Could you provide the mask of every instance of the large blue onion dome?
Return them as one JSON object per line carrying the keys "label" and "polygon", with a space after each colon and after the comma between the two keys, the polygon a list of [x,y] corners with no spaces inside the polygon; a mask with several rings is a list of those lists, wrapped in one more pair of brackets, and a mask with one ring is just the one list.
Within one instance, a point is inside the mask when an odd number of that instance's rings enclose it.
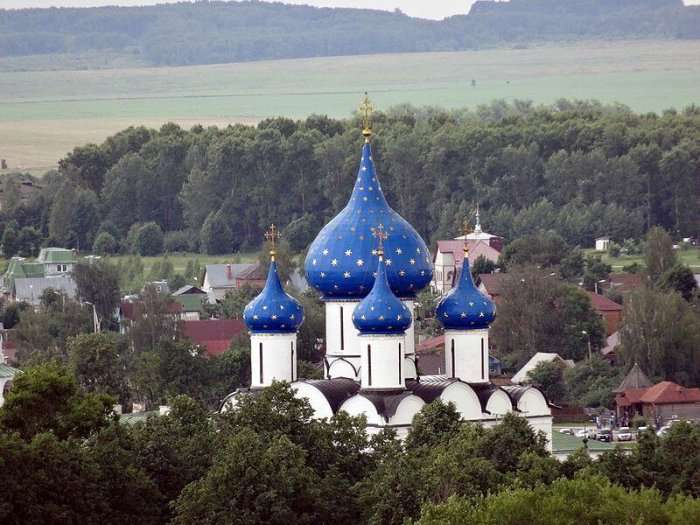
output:
{"label": "large blue onion dome", "polygon": [[243,319],[251,333],[295,333],[304,320],[304,309],[298,301],[285,292],[280,282],[276,263],[273,258],[270,264],[266,283],[261,293],[250,302],[244,309]]}
{"label": "large blue onion dome", "polygon": [[411,325],[412,319],[411,312],[400,299],[396,297],[390,288],[387,276],[387,267],[380,248],[377,264],[376,278],[370,292],[356,307],[353,312],[353,323],[361,334],[402,334]]}
{"label": "large blue onion dome", "polygon": [[359,172],[350,200],[343,210],[323,228],[309,248],[305,263],[307,281],[324,295],[324,299],[363,298],[373,286],[377,257],[372,230],[375,225],[383,224],[389,236],[385,246],[388,283],[392,291],[399,297],[412,298],[432,280],[432,264],[430,254],[424,241],[411,225],[388,205],[375,172],[370,143],[366,141],[363,147]]}
{"label": "large blue onion dome", "polygon": [[465,253],[461,274],[457,285],[441,299],[436,308],[436,317],[446,329],[462,330],[481,329],[488,328],[495,318],[496,309],[493,301],[480,291],[474,284],[470,270],[468,257]]}

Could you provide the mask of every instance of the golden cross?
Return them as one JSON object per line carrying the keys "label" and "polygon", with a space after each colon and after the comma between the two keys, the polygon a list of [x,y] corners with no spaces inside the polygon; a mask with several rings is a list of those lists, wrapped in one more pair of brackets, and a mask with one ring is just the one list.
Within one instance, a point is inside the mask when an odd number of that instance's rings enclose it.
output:
{"label": "golden cross", "polygon": [[372,134],[372,123],[371,119],[374,109],[374,107],[369,98],[367,92],[365,92],[365,96],[359,108],[362,115],[362,121],[363,127],[362,134],[368,142]]}
{"label": "golden cross", "polygon": [[470,225],[469,221],[467,217],[465,217],[462,224],[461,228],[461,232],[464,237],[464,245],[463,249],[466,256],[469,251],[467,237],[473,230]]}
{"label": "golden cross", "polygon": [[383,249],[383,243],[388,237],[388,235],[384,228],[383,224],[379,224],[376,228],[371,229],[373,236],[378,239],[377,255],[382,256],[384,252]]}
{"label": "golden cross", "polygon": [[273,261],[276,254],[276,243],[279,239],[280,235],[279,231],[273,222],[270,227],[265,233],[265,238],[271,245],[270,254]]}

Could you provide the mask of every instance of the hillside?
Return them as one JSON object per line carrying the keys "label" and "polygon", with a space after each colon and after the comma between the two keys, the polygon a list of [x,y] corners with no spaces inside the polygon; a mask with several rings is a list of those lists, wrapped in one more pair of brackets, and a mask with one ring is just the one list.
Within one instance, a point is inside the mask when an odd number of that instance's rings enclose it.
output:
{"label": "hillside", "polygon": [[[424,51],[451,51],[558,41],[631,38],[700,39],[700,7],[684,7],[682,0],[514,0],[510,2],[481,1],[474,4],[469,15],[452,17],[439,22],[412,18],[402,14],[368,10],[318,8],[263,2],[199,2],[140,7],[124,7],[0,10],[0,58],[18,69],[53,67],[111,67],[123,65],[184,65],[222,63],[272,59]],[[37,60],[37,56],[61,57],[50,61]]]}

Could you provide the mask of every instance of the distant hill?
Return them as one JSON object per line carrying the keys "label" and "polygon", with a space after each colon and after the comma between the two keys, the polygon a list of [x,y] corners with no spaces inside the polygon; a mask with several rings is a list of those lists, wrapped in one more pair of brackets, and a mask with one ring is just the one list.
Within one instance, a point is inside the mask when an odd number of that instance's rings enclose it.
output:
{"label": "distant hill", "polygon": [[0,57],[25,57],[31,55],[81,55],[128,56],[142,64],[159,65],[207,64],[271,59],[401,52],[462,50],[566,40],[636,38],[700,39],[700,7],[684,7],[682,0],[513,0],[509,2],[480,1],[473,5],[469,14],[436,21],[411,18],[400,13],[367,10],[318,8],[262,2],[199,2],[140,7],[124,7],[0,10]]}

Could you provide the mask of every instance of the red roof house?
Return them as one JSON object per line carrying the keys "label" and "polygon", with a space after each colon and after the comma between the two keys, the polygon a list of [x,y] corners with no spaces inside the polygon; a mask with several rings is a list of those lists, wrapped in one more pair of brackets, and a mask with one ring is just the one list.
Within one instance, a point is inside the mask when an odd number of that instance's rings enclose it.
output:
{"label": "red roof house", "polygon": [[609,336],[618,331],[622,316],[623,307],[619,304],[602,295],[589,291],[588,293],[593,307],[600,316],[605,320],[607,331],[606,336]]}
{"label": "red roof house", "polygon": [[664,381],[646,388],[629,388],[617,393],[615,399],[617,407],[618,415],[623,421],[628,421],[635,415],[640,414],[646,417],[650,422],[659,425],[669,420],[676,419],[700,420],[700,388],[687,388],[670,381]]}
{"label": "red roof house", "polygon": [[211,357],[220,355],[227,351],[232,341],[245,333],[247,329],[245,323],[241,320],[223,320],[209,319],[211,320],[187,321],[182,321],[181,326],[183,335],[194,343],[202,347],[206,350],[207,355]]}

